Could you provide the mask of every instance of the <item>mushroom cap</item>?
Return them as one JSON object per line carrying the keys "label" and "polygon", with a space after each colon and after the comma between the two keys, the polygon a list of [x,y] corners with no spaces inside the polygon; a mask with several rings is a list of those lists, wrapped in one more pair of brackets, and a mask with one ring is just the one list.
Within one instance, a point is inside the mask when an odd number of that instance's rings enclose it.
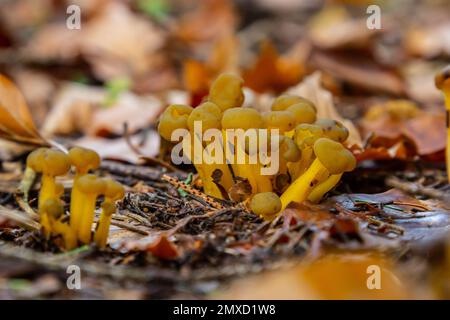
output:
{"label": "mushroom cap", "polygon": [[290,106],[286,109],[286,110],[291,112],[294,116],[294,118],[296,122],[296,124],[307,123],[313,123],[316,121],[317,113],[315,107],[312,105],[307,103],[301,102],[302,103],[297,103]]}
{"label": "mushroom cap", "polygon": [[289,111],[285,110],[281,110],[279,111],[270,111],[262,113],[262,118],[267,129],[278,129],[282,132],[289,131],[293,129],[296,123],[294,114]]}
{"label": "mushroom cap", "polygon": [[53,176],[60,176],[66,174],[70,169],[70,164],[69,157],[64,153],[58,150],[54,150],[46,148],[39,148],[31,153],[27,159],[27,165],[35,171],[46,175]]}
{"label": "mushroom cap", "polygon": [[225,73],[220,75],[212,84],[209,93],[208,100],[214,103],[223,111],[230,108],[241,107],[244,101],[244,96],[242,88],[243,84],[243,80],[238,76],[233,74]]}
{"label": "mushroom cap", "polygon": [[83,193],[88,194],[104,194],[106,189],[106,184],[105,180],[100,178],[95,175],[91,174],[87,174],[79,178],[78,183],[79,190]]}
{"label": "mushroom cap", "polygon": [[113,200],[114,201],[122,199],[125,195],[125,189],[122,184],[114,180],[110,179],[104,179],[106,184],[106,187],[104,193],[105,197],[107,197]]}
{"label": "mushroom cap", "polygon": [[252,211],[256,214],[264,217],[265,218],[271,218],[281,210],[282,204],[280,198],[275,193],[271,192],[263,192],[255,194],[251,200],[250,206]]}
{"label": "mushroom cap", "polygon": [[335,141],[342,142],[343,142],[348,138],[349,134],[349,132],[347,128],[341,123],[333,119],[320,119],[315,122],[315,124],[321,127],[323,131],[325,137],[329,138]]}
{"label": "mushroom cap", "polygon": [[450,90],[450,65],[448,65],[435,75],[435,84],[438,89],[443,90]]}
{"label": "mushroom cap", "polygon": [[294,162],[300,160],[301,156],[301,151],[292,139],[286,136],[282,135],[277,137],[279,137],[279,152],[282,157],[287,161],[290,162]]}
{"label": "mushroom cap", "polygon": [[52,198],[50,198],[44,202],[42,206],[42,210],[48,214],[51,218],[57,219],[64,214],[64,208],[59,200]]}
{"label": "mushroom cap", "polygon": [[193,108],[189,106],[185,105],[178,104],[174,104],[167,107],[161,116],[159,122],[158,127],[158,131],[161,136],[168,141],[171,141],[171,136],[173,131],[180,128],[188,129],[187,122],[188,117],[193,110]]}
{"label": "mushroom cap", "polygon": [[77,172],[82,173],[86,173],[90,170],[96,170],[100,165],[101,159],[97,152],[93,150],[81,147],[74,147],[70,149],[68,154],[71,164],[76,168]]}
{"label": "mushroom cap", "polygon": [[299,96],[286,94],[285,95],[281,95],[275,99],[273,103],[272,104],[271,109],[274,111],[278,111],[285,110],[289,107],[295,104],[298,104],[307,105],[311,107],[316,111],[316,107],[315,107],[314,103],[307,99]]}
{"label": "mushroom cap", "polygon": [[27,160],[27,167],[29,167],[35,171],[38,172],[42,172],[43,168],[44,156],[48,148],[38,148],[33,151],[28,155]]}
{"label": "mushroom cap", "polygon": [[314,152],[317,158],[322,164],[329,172],[331,174],[337,174],[345,172],[352,171],[356,166],[356,160],[352,153],[348,150],[341,144],[328,138],[319,138],[314,144]]}
{"label": "mushroom cap", "polygon": [[305,124],[300,124],[296,126],[294,136],[294,140],[297,145],[300,149],[304,148],[306,146],[313,146],[316,140],[324,136],[323,129],[319,125],[315,124],[309,124],[303,123]]}
{"label": "mushroom cap", "polygon": [[190,131],[194,131],[194,125],[195,121],[202,121],[202,130],[203,132],[209,129],[214,128],[221,129],[221,118],[222,114],[221,110],[218,106],[211,102],[205,102],[200,105],[193,110],[190,114],[187,120],[187,124]]}
{"label": "mushroom cap", "polygon": [[264,128],[264,122],[261,115],[257,110],[250,108],[231,108],[224,111],[221,123],[223,129],[236,129],[240,128],[245,130],[253,128]]}

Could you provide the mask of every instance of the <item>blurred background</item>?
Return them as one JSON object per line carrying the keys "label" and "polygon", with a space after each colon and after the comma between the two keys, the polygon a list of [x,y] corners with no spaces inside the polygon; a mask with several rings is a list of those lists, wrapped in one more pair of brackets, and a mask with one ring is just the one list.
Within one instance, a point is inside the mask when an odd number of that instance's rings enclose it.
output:
{"label": "blurred background", "polygon": [[[342,116],[353,121],[368,147],[357,159],[410,159],[420,157],[431,162],[433,167],[443,168],[444,150],[446,138],[443,97],[434,84],[435,73],[450,62],[450,0],[372,0],[136,0],[0,0],[0,72],[11,78],[24,95],[38,128],[46,137],[95,149],[104,157],[134,163],[143,155],[156,157],[160,149],[160,140],[155,128],[158,117],[169,103],[184,103],[197,106],[207,94],[210,84],[221,72],[235,72],[245,80],[246,105],[267,110],[274,96],[300,84],[306,79],[317,79],[321,87],[332,94],[332,100]],[[364,253],[332,256],[309,266],[298,266],[285,273],[268,273],[231,286],[229,291],[218,294],[217,298],[412,298],[449,297],[448,271],[450,251],[443,255],[441,247],[439,265],[448,267],[430,271],[433,286],[414,286],[415,282],[422,283],[426,265],[413,260],[398,274],[390,259]],[[368,291],[365,284],[366,266],[372,264],[381,266],[386,285],[382,291]],[[8,161],[22,154],[24,146],[0,141],[0,161]],[[106,293],[101,297],[140,298],[147,294],[133,288]],[[199,283],[199,292],[211,291],[207,283]],[[386,191],[385,186],[370,185],[370,191]],[[446,214],[439,227],[445,228],[448,219]],[[44,279],[40,287],[49,287],[48,279]],[[81,15],[77,25],[77,7]],[[155,296],[169,297],[156,291]]]}

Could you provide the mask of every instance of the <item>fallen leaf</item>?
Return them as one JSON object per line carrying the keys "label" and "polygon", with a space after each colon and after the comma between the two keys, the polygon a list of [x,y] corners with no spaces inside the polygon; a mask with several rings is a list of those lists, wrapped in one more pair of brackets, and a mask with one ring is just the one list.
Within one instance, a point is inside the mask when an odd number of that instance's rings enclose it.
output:
{"label": "fallen leaf", "polygon": [[42,145],[46,144],[42,138],[35,125],[27,104],[23,96],[17,87],[6,77],[0,74],[0,137],[11,141]]}
{"label": "fallen leaf", "polygon": [[272,43],[268,41],[264,41],[261,45],[260,53],[252,67],[242,70],[242,75],[244,80],[245,86],[259,93],[270,92],[280,93],[282,92],[291,86],[299,82],[304,73],[304,67],[302,61],[296,58],[280,56]]}
{"label": "fallen leaf", "polygon": [[392,146],[392,142],[400,142],[402,135],[414,143],[417,149],[417,153],[422,156],[436,153],[445,149],[447,137],[445,123],[445,114],[422,110],[417,107],[414,103],[407,100],[392,100],[380,105],[375,105],[370,108],[360,123],[364,135],[375,134],[380,141],[374,145],[383,146],[380,142],[384,142],[388,148]]}
{"label": "fallen leaf", "polygon": [[337,78],[347,82],[357,87],[374,92],[382,92],[399,96],[405,94],[405,86],[403,80],[392,68],[388,68],[381,66],[370,58],[365,57],[360,53],[348,52],[350,53],[335,53],[315,52],[311,58],[314,64],[321,70],[323,70]]}
{"label": "fallen leaf", "polygon": [[151,70],[159,60],[154,60],[153,55],[165,44],[165,33],[154,25],[149,20],[136,15],[123,3],[113,1],[108,3],[104,10],[83,26],[80,38],[80,51],[85,58],[91,65],[95,74],[101,79],[106,80],[126,76],[131,77],[142,75]]}
{"label": "fallen leaf", "polygon": [[153,255],[164,260],[171,260],[176,258],[179,256],[179,252],[177,248],[173,242],[168,239],[165,235],[161,235],[154,243],[147,248],[147,251],[151,252]]}

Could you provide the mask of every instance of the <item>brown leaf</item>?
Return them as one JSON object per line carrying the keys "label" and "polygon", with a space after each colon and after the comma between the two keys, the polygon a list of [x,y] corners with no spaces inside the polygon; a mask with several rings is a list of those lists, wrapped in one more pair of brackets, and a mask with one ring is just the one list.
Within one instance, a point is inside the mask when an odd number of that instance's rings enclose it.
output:
{"label": "brown leaf", "polygon": [[261,45],[260,53],[252,67],[242,71],[242,75],[246,86],[259,93],[270,92],[280,93],[282,92],[291,86],[299,82],[304,73],[304,67],[301,60],[293,58],[280,56],[272,43],[268,41],[264,41]]}
{"label": "brown leaf", "polygon": [[409,142],[401,137],[405,137],[414,143],[417,149],[417,153],[422,156],[439,152],[445,148],[447,136],[445,125],[445,117],[444,113],[438,113],[419,109],[414,103],[406,100],[391,100],[383,104],[372,106],[366,114],[360,124],[365,135],[375,134],[379,142],[372,141],[372,145],[380,147],[383,146],[389,148],[393,146],[393,142],[396,143],[402,140],[407,143]]}
{"label": "brown leaf", "polygon": [[14,141],[36,144],[45,144],[36,127],[33,120],[27,104],[19,89],[7,78],[0,74],[0,137],[6,139]]}

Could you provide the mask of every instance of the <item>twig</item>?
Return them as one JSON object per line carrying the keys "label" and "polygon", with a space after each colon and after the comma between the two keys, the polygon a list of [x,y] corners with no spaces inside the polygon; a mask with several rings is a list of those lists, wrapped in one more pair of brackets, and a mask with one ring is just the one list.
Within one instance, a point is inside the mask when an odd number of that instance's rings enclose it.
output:
{"label": "twig", "polygon": [[181,188],[184,191],[197,197],[198,197],[203,200],[209,205],[214,208],[219,209],[224,209],[226,208],[212,197],[200,191],[195,189],[176,179],[172,177],[167,175],[164,175],[160,178],[165,181],[166,181],[177,188]]}
{"label": "twig", "polygon": [[447,193],[433,188],[427,187],[417,183],[403,181],[395,177],[389,177],[385,180],[387,185],[401,190],[408,193],[413,194],[419,194],[433,198],[442,200],[448,204],[450,204],[450,197]]}

